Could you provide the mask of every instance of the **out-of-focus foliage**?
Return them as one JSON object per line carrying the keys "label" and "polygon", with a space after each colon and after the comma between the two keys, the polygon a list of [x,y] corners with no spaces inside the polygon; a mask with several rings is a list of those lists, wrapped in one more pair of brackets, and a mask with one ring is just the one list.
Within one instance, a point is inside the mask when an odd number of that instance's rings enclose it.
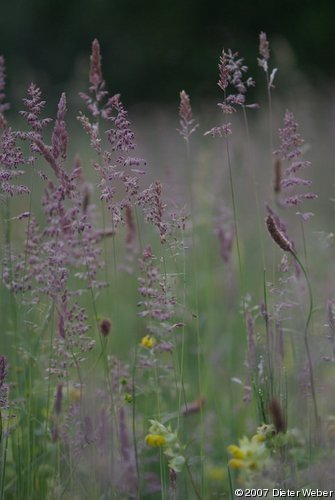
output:
{"label": "out-of-focus foliage", "polygon": [[335,18],[335,3],[331,0],[267,0],[229,2],[225,0],[207,2],[203,0],[145,0],[141,2],[133,0],[28,0],[14,0],[2,3],[0,19],[0,52],[6,57],[8,69],[13,74],[21,69],[21,75],[31,75],[39,81],[43,78],[46,84],[59,86],[69,79],[80,77],[87,66],[87,57],[92,39],[98,37],[102,45],[106,79],[116,91],[122,91],[130,102],[147,101],[172,101],[182,88],[186,88],[194,95],[210,96],[216,92],[215,84],[217,59],[222,47],[231,48],[243,54],[251,70],[256,66],[257,48],[257,34],[263,29],[272,41],[286,40],[299,60],[299,68],[314,76],[318,69],[329,75],[335,72],[331,56],[334,43],[333,30]]}

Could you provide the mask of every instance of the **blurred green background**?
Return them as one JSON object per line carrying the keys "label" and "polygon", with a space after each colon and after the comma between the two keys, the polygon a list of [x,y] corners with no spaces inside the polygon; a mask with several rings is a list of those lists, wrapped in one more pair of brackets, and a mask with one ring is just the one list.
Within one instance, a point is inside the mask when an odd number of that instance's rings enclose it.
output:
{"label": "blurred green background", "polygon": [[14,0],[2,3],[0,21],[0,51],[6,58],[10,94],[20,85],[25,87],[30,80],[35,80],[43,87],[55,87],[60,90],[68,82],[82,80],[87,74],[87,62],[92,39],[98,37],[102,46],[104,74],[111,92],[121,92],[127,105],[137,102],[174,102],[180,90],[184,88],[195,97],[209,98],[217,94],[217,64],[222,47],[240,51],[254,75],[256,70],[258,50],[258,33],[262,30],[268,33],[276,59],[276,46],[283,58],[292,58],[302,72],[309,76],[312,82],[330,81],[334,77],[335,67],[332,56],[334,47],[335,5],[334,0],[254,0],[242,0],[238,2],[194,0],[142,0]]}

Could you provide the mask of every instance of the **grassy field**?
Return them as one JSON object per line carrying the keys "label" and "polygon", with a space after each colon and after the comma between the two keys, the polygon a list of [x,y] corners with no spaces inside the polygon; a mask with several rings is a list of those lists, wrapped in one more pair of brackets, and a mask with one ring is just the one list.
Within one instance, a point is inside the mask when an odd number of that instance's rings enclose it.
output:
{"label": "grassy field", "polygon": [[63,93],[53,121],[46,118],[41,90],[32,84],[22,104],[15,102],[15,109],[24,109],[20,117],[11,115],[6,104],[4,59],[0,59],[0,169],[2,282],[0,290],[1,332],[0,369],[0,499],[207,499],[255,496],[273,498],[279,489],[299,491],[330,490],[334,483],[335,411],[333,397],[335,346],[334,231],[333,214],[333,116],[329,101],[300,81],[287,98],[276,99],[277,72],[272,66],[266,35],[260,35],[257,87],[237,54],[223,50],[219,63],[218,106],[206,104],[198,113],[184,90],[180,95],[179,115],[170,111],[148,112],[138,107],[131,124],[119,96],[108,94],[102,74],[99,43],[93,41],[88,85],[76,123]]}

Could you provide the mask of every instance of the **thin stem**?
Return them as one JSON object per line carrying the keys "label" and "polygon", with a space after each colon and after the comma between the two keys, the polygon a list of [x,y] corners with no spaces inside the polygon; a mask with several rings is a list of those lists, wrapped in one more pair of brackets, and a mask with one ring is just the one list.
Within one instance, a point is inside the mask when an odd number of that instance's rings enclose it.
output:
{"label": "thin stem", "polygon": [[7,450],[8,442],[9,422],[9,418],[7,421],[7,429],[3,432],[2,425],[2,417],[0,413],[1,428],[1,432],[5,437],[5,439],[3,445],[3,449],[1,449],[1,473],[0,500],[4,500],[4,492],[5,480],[6,462]]}
{"label": "thin stem", "polygon": [[273,340],[271,337],[270,327],[269,323],[268,310],[267,291],[266,286],[266,269],[264,269],[263,276],[263,286],[264,308],[264,316],[266,331],[266,339],[268,368],[268,372],[270,381],[270,387],[271,399],[274,393],[273,388],[274,383],[273,364],[272,354],[273,344]]}
{"label": "thin stem", "polygon": [[308,362],[310,378],[310,383],[312,395],[313,405],[315,418],[317,426],[319,423],[319,419],[317,403],[315,386],[313,370],[312,360],[309,343],[309,338],[308,333],[311,320],[313,312],[313,298],[312,291],[309,279],[305,268],[301,261],[295,252],[291,249],[291,253],[296,261],[299,265],[304,275],[307,284],[309,297],[309,309],[304,331],[304,341]]}
{"label": "thin stem", "polygon": [[300,223],[302,235],[303,245],[304,259],[306,268],[306,272],[309,273],[308,259],[307,256],[307,249],[305,233],[304,226],[302,218],[300,218]]}
{"label": "thin stem", "polygon": [[226,149],[228,166],[229,174],[229,178],[231,194],[233,210],[234,226],[236,238],[236,242],[238,258],[239,268],[240,280],[242,291],[243,289],[242,283],[243,277],[242,272],[241,257],[239,239],[238,233],[237,216],[237,212],[236,205],[234,188],[232,170],[230,155],[228,138],[226,135]]}
{"label": "thin stem", "polygon": [[141,497],[141,487],[139,467],[138,453],[136,433],[136,389],[135,385],[136,379],[136,374],[137,352],[137,343],[136,341],[134,355],[134,360],[132,370],[132,426],[133,442],[135,459],[135,463],[137,479],[137,498],[140,499]]}
{"label": "thin stem", "polygon": [[268,101],[269,122],[269,135],[270,151],[271,157],[272,159],[273,149],[273,119],[272,102],[271,89],[269,75],[267,70],[266,72],[267,89]]}
{"label": "thin stem", "polygon": [[191,472],[190,469],[189,465],[186,462],[186,469],[190,478],[191,483],[195,494],[198,500],[201,500],[202,498],[198,490]]}
{"label": "thin stem", "polygon": [[[259,238],[261,250],[261,254],[263,269],[265,266],[265,257],[263,237],[262,226],[262,220],[259,200],[258,189],[258,184],[256,178],[254,166],[252,162],[250,162],[251,168],[250,167],[254,191],[255,202],[257,214]],[[248,119],[245,106],[242,106],[245,127],[246,131],[247,143],[247,151],[248,159],[252,158],[250,144],[250,136]]]}
{"label": "thin stem", "polygon": [[[193,177],[191,177],[191,181],[188,183],[189,189],[191,228],[192,250],[192,272],[194,279],[195,311],[196,309],[196,327],[197,351],[198,390],[200,397],[203,393],[202,354],[202,348],[199,317],[199,290],[197,270],[197,257],[195,237],[194,231],[195,225],[194,223],[195,219],[193,191]],[[205,437],[204,432],[204,418],[202,404],[200,407],[200,426],[201,430],[200,447],[200,458],[201,488],[203,494],[204,482],[203,466],[204,446],[204,441]],[[184,381],[183,377],[184,373],[184,361],[185,339],[185,326],[183,326],[182,334],[181,367],[181,374],[182,386],[185,402],[185,406],[187,409],[187,403],[185,394]],[[186,307],[186,263],[185,246],[183,241],[184,271],[184,298],[184,304]],[[190,164],[190,143],[188,138],[186,142],[187,168]]]}

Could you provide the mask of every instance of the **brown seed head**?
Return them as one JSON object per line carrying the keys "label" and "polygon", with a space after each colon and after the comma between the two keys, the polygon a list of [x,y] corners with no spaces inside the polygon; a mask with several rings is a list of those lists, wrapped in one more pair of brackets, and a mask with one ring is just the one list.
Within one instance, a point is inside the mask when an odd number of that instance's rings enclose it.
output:
{"label": "brown seed head", "polygon": [[185,404],[182,408],[181,412],[183,416],[184,416],[200,412],[201,408],[203,407],[205,403],[205,397],[201,397],[196,400],[196,401],[189,403]]}
{"label": "brown seed head", "polygon": [[266,219],[266,222],[268,230],[272,238],[282,250],[289,252],[293,252],[292,244],[280,230],[277,225],[273,216],[272,215],[268,215]]}
{"label": "brown seed head", "polygon": [[275,428],[277,433],[282,432],[286,432],[286,420],[284,415],[280,404],[277,399],[273,398],[270,402],[269,404],[269,408]]}
{"label": "brown seed head", "polygon": [[107,319],[103,319],[100,323],[100,331],[103,336],[106,337],[109,335],[111,328],[111,321]]}

